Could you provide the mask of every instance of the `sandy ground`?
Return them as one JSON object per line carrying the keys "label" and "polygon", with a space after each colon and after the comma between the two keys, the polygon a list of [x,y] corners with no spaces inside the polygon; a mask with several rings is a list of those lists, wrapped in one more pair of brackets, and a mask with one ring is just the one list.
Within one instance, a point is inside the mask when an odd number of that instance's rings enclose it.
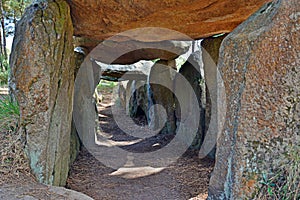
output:
{"label": "sandy ground", "polygon": [[[168,200],[202,199],[206,199],[207,195],[207,191],[210,175],[213,169],[214,161],[210,159],[199,159],[197,153],[191,150],[187,150],[175,163],[163,168],[158,168],[146,166],[137,166],[133,165],[134,156],[128,158],[129,162],[125,166],[118,169],[114,169],[106,166],[93,157],[84,147],[72,167],[68,181],[67,187],[74,190],[84,193],[95,199],[104,200],[130,200],[134,199],[153,200]],[[158,148],[155,144],[159,143],[161,147],[171,141],[172,137],[158,135],[149,139],[137,141],[132,144],[130,141],[134,141],[135,138],[123,132],[114,121],[111,109],[112,104],[111,99],[111,90],[101,91],[104,98],[102,102],[98,105],[100,124],[103,134],[109,136],[111,144],[114,144],[128,151],[141,153],[145,152],[154,151]],[[137,119],[141,121],[140,125],[144,123],[144,119]],[[127,127],[129,130],[135,127]],[[142,162],[147,162],[147,159]]]}

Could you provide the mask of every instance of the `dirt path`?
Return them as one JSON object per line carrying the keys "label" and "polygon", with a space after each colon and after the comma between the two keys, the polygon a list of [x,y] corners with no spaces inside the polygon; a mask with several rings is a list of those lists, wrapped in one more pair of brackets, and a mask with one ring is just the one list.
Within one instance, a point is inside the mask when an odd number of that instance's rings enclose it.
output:
{"label": "dirt path", "polygon": [[[214,162],[209,159],[199,159],[196,152],[188,151],[174,163],[163,169],[159,169],[146,167],[132,168],[122,168],[117,171],[104,165],[90,154],[84,147],[71,169],[67,187],[74,190],[84,193],[95,199],[120,200],[173,200],[177,199],[181,200],[190,199],[205,199],[207,196],[207,190],[210,174],[213,169]],[[104,99],[98,108],[99,110],[100,125],[104,135],[109,135],[111,141],[116,143],[124,142],[120,146],[128,151],[141,153],[155,150],[162,147],[172,140],[172,136],[167,136],[157,135],[148,139],[131,144],[126,145],[126,141],[131,141],[137,139],[121,131],[113,118],[111,110],[111,99],[110,97],[111,91],[102,91]],[[159,145],[153,145],[159,143]]]}

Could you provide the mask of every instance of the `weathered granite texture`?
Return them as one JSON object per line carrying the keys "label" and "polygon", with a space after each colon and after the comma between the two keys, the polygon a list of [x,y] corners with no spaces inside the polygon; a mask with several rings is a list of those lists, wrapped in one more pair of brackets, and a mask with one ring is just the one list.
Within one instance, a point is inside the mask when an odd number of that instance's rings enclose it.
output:
{"label": "weathered granite texture", "polygon": [[74,81],[74,66],[72,36],[73,38],[73,28],[71,19],[69,5],[64,1],[58,0],[41,3],[37,3],[29,7],[16,28],[16,35],[13,44],[12,53],[10,58],[11,72],[10,89],[13,95],[19,101],[21,116],[21,126],[26,136],[26,150],[33,173],[40,182],[56,185],[65,185],[69,169],[70,155],[70,140],[72,113],[72,105]]}
{"label": "weathered granite texture", "polygon": [[226,120],[222,133],[218,136],[216,165],[210,182],[209,193],[209,199],[251,199],[255,193],[263,174],[270,174],[287,161],[291,145],[300,145],[300,128],[299,124],[300,104],[300,47],[299,42],[300,18],[300,3],[295,0],[278,0],[264,6],[225,38],[222,44],[218,66],[225,84],[227,107]]}

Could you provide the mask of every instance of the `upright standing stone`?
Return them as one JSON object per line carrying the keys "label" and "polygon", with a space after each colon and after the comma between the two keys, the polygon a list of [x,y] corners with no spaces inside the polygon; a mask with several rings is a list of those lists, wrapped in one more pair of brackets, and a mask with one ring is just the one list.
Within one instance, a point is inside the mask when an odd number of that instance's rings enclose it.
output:
{"label": "upright standing stone", "polygon": [[[149,111],[149,126],[154,130],[158,130],[156,129],[164,127],[161,132],[165,134],[175,134],[176,125],[175,118],[175,99],[173,93],[173,80],[176,73],[172,73],[173,62],[171,62],[172,66],[170,67],[168,61],[160,60],[152,67],[150,72],[149,79],[151,95],[152,100],[153,104],[157,104],[161,106],[165,109],[165,112],[160,107],[156,107],[153,110]],[[163,117],[165,117],[165,114],[167,115],[165,120]]]}
{"label": "upright standing stone", "polygon": [[132,90],[131,94],[132,94],[129,101],[129,112],[130,116],[134,118],[137,117],[142,116],[147,117],[148,105],[147,86],[145,81],[139,80],[136,80],[132,81],[132,87],[131,85]]}
{"label": "upright standing stone", "polygon": [[126,89],[129,81],[127,80],[125,81],[120,81],[118,84],[118,96],[120,100],[120,104],[126,111]]}
{"label": "upright standing stone", "polygon": [[29,158],[32,171],[40,182],[53,185],[65,185],[69,169],[70,155],[70,138],[72,115],[72,105],[74,81],[74,67],[72,38],[73,34],[73,29],[69,7],[66,1],[60,0],[54,1],[50,0],[34,4],[27,9],[24,15],[18,24],[13,44],[13,49],[10,59],[11,71],[10,90],[19,103],[21,115],[21,126],[26,136],[26,151]]}
{"label": "upright standing stone", "polygon": [[[76,159],[78,155],[82,144],[81,143],[76,127],[74,120],[74,118],[73,117],[71,127],[70,146],[70,164],[71,166]],[[75,68],[74,71],[74,80],[76,80],[76,77],[79,69],[84,60],[85,56],[85,55],[84,51],[80,52],[78,52],[74,51]]]}
{"label": "upright standing stone", "polygon": [[[183,102],[180,106],[178,101],[175,102],[175,108],[177,128],[179,128],[179,123],[181,123],[181,128],[186,132],[186,136],[189,137],[190,127],[198,127],[198,130],[194,139],[191,147],[197,149],[201,146],[204,134],[204,112],[202,102],[202,96],[203,92],[200,84],[203,82],[203,78],[201,75],[200,66],[201,68],[202,60],[200,55],[200,51],[197,51],[190,55],[186,63],[180,68],[179,73],[182,75],[192,88],[192,90],[189,90],[182,84],[180,79],[175,78],[174,83],[174,92],[179,95],[184,94],[182,97]],[[194,120],[186,120],[189,115],[193,114],[193,110],[195,110],[197,104],[200,110],[200,120],[196,120],[196,118],[191,118]],[[193,98],[195,94],[196,99]],[[185,90],[185,93],[181,92]]]}
{"label": "upright standing stone", "polygon": [[[206,92],[205,119],[205,134],[206,136],[202,147],[205,152],[204,154],[208,154],[211,158],[215,157],[216,145],[217,138],[218,128],[216,117],[218,113],[217,104],[218,97],[217,94],[217,75],[218,77],[217,69],[217,65],[219,57],[219,50],[222,42],[225,37],[225,35],[218,37],[212,37],[204,39],[201,43],[202,49],[202,58],[204,70],[205,79],[206,87],[205,86]],[[216,119],[210,120],[212,116]],[[214,109],[211,108],[214,107]]]}
{"label": "upright standing stone", "polygon": [[125,106],[126,114],[129,115],[130,115],[130,106],[128,105],[130,105],[129,101],[130,103],[130,98],[132,95],[132,87],[131,87],[133,83],[133,80],[129,80],[127,83],[126,88],[126,99],[125,103],[126,107]]}
{"label": "upright standing stone", "polygon": [[226,121],[221,134],[218,138],[216,163],[209,189],[209,199],[251,199],[255,193],[256,187],[260,188],[259,181],[263,179],[263,174],[270,174],[286,163],[290,145],[300,146],[300,128],[299,124],[300,102],[300,20],[300,3],[296,0],[278,0],[269,3],[264,6],[226,37],[222,44],[218,68],[221,72],[225,85],[227,106]]}

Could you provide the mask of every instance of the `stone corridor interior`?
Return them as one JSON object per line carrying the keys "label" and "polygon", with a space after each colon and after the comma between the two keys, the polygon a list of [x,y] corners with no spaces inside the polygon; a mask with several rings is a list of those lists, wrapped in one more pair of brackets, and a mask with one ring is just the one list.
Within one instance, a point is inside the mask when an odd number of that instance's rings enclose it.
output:
{"label": "stone corridor interior", "polygon": [[[216,155],[214,169],[209,181],[208,199],[243,199],[253,197],[262,186],[260,181],[265,173],[272,173],[271,167],[277,170],[286,160],[290,146],[299,146],[299,55],[299,4],[294,0],[256,0],[247,2],[226,0],[213,2],[209,0],[181,1],[158,0],[142,1],[136,6],[130,1],[120,1],[106,0],[103,6],[103,1],[59,0],[47,0],[30,6],[18,24],[10,58],[11,73],[9,81],[9,90],[12,97],[18,101],[20,108],[20,119],[21,129],[26,139],[25,151],[33,174],[39,182],[51,185],[62,186],[66,185],[71,166],[78,155],[81,143],[106,165],[118,169],[128,163],[134,153],[142,161],[150,160],[158,165],[151,167],[157,168],[171,164],[172,159],[160,159],[184,154],[188,148],[197,150],[197,158]],[[123,115],[111,105],[112,114],[110,118],[126,122],[122,128],[132,135],[134,142],[122,151],[107,146],[120,145],[123,135],[117,143],[106,139],[113,136],[99,133],[95,144],[95,129],[99,124],[94,120],[99,118],[93,94],[100,79],[120,81],[116,95],[119,100],[114,104],[123,108]],[[177,57],[189,51],[191,44],[186,41],[202,39],[200,53],[194,48],[188,56],[188,62],[175,61]],[[140,127],[129,116],[136,116],[142,112],[146,115],[140,124],[146,124],[147,131],[137,131],[131,127]],[[146,151],[138,148],[146,146],[144,138],[156,138]],[[101,144],[106,141],[101,151],[95,151],[97,140]],[[105,126],[104,114],[100,112],[100,122]],[[102,108],[104,113],[109,114],[109,109]],[[181,62],[182,66],[179,70],[175,67]],[[118,71],[111,67],[118,64]],[[147,151],[141,155],[135,152]],[[141,141],[134,140],[142,137]]]}

